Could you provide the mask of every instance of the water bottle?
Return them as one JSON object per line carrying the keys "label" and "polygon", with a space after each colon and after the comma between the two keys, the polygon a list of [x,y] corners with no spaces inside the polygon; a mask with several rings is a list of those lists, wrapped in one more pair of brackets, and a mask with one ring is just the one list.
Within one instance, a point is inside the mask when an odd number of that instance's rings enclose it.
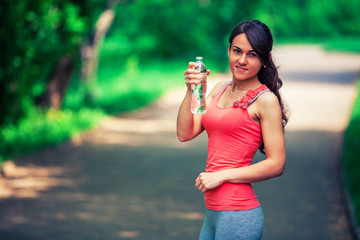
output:
{"label": "water bottle", "polygon": [[[194,114],[202,114],[206,113],[206,85],[200,84],[192,84],[191,87],[192,96],[191,103],[191,112]],[[196,57],[196,62],[199,66],[194,69],[199,70],[202,79],[206,79],[207,77],[207,71],[206,67],[203,62],[203,58],[201,57]]]}

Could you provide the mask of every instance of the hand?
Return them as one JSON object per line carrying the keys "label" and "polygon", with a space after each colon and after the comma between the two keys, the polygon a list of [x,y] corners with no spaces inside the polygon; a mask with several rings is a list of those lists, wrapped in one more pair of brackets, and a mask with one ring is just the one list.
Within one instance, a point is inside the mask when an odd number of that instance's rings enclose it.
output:
{"label": "hand", "polygon": [[[206,87],[207,79],[208,78],[202,78],[198,70],[194,69],[199,65],[197,63],[193,62],[189,62],[187,70],[184,73],[185,78],[185,82],[189,89],[192,84],[204,84]],[[211,74],[210,73],[210,70],[207,70],[207,75]]]}
{"label": "hand", "polygon": [[195,185],[198,190],[203,192],[204,193],[209,190],[213,189],[223,184],[224,182],[221,172],[213,172],[209,173],[201,172],[195,181]]}

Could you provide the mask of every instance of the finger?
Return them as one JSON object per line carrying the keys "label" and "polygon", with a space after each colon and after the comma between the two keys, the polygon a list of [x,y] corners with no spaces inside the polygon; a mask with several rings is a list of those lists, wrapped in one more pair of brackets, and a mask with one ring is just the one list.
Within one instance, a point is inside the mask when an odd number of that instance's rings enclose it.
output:
{"label": "finger", "polygon": [[200,80],[192,79],[190,80],[185,80],[185,83],[188,85],[199,84],[202,82]]}
{"label": "finger", "polygon": [[201,79],[195,78],[191,78],[185,77],[185,84],[189,85],[198,84],[206,84],[206,81],[201,81]]}
{"label": "finger", "polygon": [[188,67],[188,69],[193,69],[199,66],[198,63],[194,62],[189,62]]}
{"label": "finger", "polygon": [[192,80],[201,80],[202,78],[200,74],[183,74],[185,75],[185,79]]}
{"label": "finger", "polygon": [[199,189],[201,182],[199,178],[198,176],[195,181],[195,185],[197,189],[198,187]]}
{"label": "finger", "polygon": [[199,189],[201,192],[205,193],[208,189],[203,185],[202,185],[201,189]]}
{"label": "finger", "polygon": [[198,79],[199,83],[202,84],[207,84],[207,78],[205,77],[201,77],[199,78]]}
{"label": "finger", "polygon": [[200,75],[199,71],[192,69],[187,69],[184,73],[185,76],[199,77]]}

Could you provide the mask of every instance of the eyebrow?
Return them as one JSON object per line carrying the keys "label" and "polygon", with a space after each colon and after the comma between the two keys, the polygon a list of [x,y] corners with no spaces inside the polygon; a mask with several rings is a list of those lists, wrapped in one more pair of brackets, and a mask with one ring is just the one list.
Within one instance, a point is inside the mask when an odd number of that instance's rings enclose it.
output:
{"label": "eyebrow", "polygon": [[[256,53],[255,50],[252,49],[247,52],[249,53]],[[240,47],[234,46],[233,47],[239,50],[243,51]]]}

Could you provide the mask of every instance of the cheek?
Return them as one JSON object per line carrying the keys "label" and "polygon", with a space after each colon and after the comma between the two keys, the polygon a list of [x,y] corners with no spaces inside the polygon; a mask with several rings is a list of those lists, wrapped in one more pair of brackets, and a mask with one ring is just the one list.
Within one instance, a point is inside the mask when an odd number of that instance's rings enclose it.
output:
{"label": "cheek", "polygon": [[258,67],[258,72],[261,70],[262,66],[262,65],[261,63]]}
{"label": "cheek", "polygon": [[259,72],[262,66],[261,62],[259,61],[254,61],[252,64],[254,70],[258,72],[258,70]]}
{"label": "cheek", "polygon": [[237,62],[235,61],[234,60],[234,59],[230,57],[228,61],[229,61],[229,66],[232,67],[233,67],[233,65]]}

